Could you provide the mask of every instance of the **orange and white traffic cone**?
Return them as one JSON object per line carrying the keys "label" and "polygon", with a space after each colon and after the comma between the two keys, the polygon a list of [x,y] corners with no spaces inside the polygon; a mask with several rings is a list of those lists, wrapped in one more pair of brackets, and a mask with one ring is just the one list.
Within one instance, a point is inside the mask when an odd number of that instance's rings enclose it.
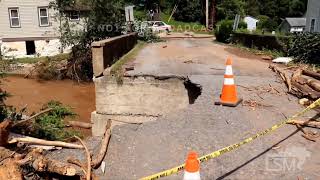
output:
{"label": "orange and white traffic cone", "polygon": [[240,103],[242,102],[242,98],[238,98],[234,78],[232,67],[232,59],[230,58],[228,58],[226,64],[226,69],[224,77],[224,84],[222,89],[222,93],[220,97],[220,101],[219,102],[215,102],[215,105],[222,105],[226,106],[235,107]]}
{"label": "orange and white traffic cone", "polygon": [[185,170],[183,180],[201,180],[200,175],[200,163],[198,159],[197,154],[196,152],[190,152],[188,155],[185,165]]}

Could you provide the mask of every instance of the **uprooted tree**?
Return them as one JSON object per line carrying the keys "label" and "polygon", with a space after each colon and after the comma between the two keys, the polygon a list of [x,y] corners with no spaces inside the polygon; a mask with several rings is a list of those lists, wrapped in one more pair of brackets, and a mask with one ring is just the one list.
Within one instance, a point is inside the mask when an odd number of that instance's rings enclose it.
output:
{"label": "uprooted tree", "polygon": [[[60,177],[65,180],[65,177],[78,176],[85,177],[90,180],[92,176],[91,169],[97,169],[102,162],[106,153],[111,133],[111,121],[108,121],[104,138],[101,143],[100,151],[92,156],[83,142],[75,132],[66,130],[64,128],[74,124],[78,127],[83,127],[87,128],[91,125],[77,122],[66,123],[64,118],[76,115],[69,108],[56,101],[52,101],[44,105],[40,112],[33,114],[29,117],[23,116],[26,107],[19,111],[12,107],[4,103],[8,93],[0,89],[0,175],[1,179],[51,179],[51,177]],[[43,148],[56,149],[56,147],[79,149],[85,149],[88,159],[86,163],[88,168],[85,168],[85,164],[74,158],[70,157],[67,162],[56,160],[55,158],[48,156],[46,152]],[[81,145],[56,140],[65,140],[66,138],[79,140]],[[36,145],[34,148],[28,145]]]}

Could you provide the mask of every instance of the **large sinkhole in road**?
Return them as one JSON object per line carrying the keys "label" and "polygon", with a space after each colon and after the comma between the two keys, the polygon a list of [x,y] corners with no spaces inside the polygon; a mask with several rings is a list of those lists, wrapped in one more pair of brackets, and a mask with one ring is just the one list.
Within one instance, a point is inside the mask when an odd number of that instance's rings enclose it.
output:
{"label": "large sinkhole in road", "polygon": [[189,103],[190,104],[194,104],[197,98],[201,95],[202,91],[202,87],[198,84],[193,83],[190,79],[186,79],[188,80],[184,81],[184,85],[187,91],[188,91]]}

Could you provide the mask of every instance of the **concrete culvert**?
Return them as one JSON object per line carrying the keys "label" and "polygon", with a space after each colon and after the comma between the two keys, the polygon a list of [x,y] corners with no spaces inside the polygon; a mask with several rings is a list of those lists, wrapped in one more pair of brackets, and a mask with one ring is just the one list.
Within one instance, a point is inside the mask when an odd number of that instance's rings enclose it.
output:
{"label": "concrete culvert", "polygon": [[186,90],[187,88],[189,99],[189,104],[194,104],[197,98],[201,95],[202,91],[202,89],[201,85],[193,83],[190,79],[187,79],[184,83]]}

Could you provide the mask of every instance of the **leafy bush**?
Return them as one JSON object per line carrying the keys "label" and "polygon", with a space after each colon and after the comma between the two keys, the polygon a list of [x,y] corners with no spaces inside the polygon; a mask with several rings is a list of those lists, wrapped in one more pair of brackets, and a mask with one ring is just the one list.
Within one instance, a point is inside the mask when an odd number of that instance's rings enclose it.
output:
{"label": "leafy bush", "polygon": [[259,15],[261,16],[258,16],[258,20],[259,20],[257,24],[257,28],[265,31],[270,31],[268,32],[274,31],[277,27],[278,26],[277,22],[273,20],[267,16],[263,15]]}
{"label": "leafy bush", "polygon": [[274,50],[285,53],[287,52],[287,47],[290,40],[290,37],[284,36],[266,35],[260,34],[242,33],[236,32],[237,33],[233,33],[232,40],[233,43],[242,45],[249,48],[256,48],[260,50],[268,49],[269,50]]}
{"label": "leafy bush", "polygon": [[320,58],[320,33],[304,33],[302,34],[297,34],[292,37],[292,41],[289,48],[288,52],[289,56],[291,56],[295,57],[296,61],[304,62],[306,63],[319,64]]}
{"label": "leafy bush", "polygon": [[[225,43],[230,42],[230,38],[233,31],[233,25],[234,21],[232,20],[223,20],[217,23],[217,29],[216,27],[215,32],[216,40],[220,42],[224,42]],[[246,23],[245,23],[241,21],[239,24],[238,28],[241,29],[243,29],[247,27]]]}
{"label": "leafy bush", "polygon": [[147,13],[146,12],[142,10],[143,11],[135,10],[134,13],[135,20],[143,21],[147,20],[148,16],[147,18]]}
{"label": "leafy bush", "polygon": [[160,37],[153,33],[151,28],[144,22],[139,21],[135,21],[134,24],[134,31],[138,33],[138,39],[142,41],[149,42],[157,42],[161,41]]}
{"label": "leafy bush", "polygon": [[63,129],[65,128],[64,119],[68,117],[73,118],[76,114],[72,112],[71,108],[69,107],[64,106],[59,102],[55,101],[51,101],[49,102],[43,106],[42,110],[49,108],[50,108],[54,109],[47,113],[36,118],[35,123],[33,123],[29,133],[34,137],[36,137],[51,140],[61,140],[69,138],[75,135],[79,135],[79,132]]}
{"label": "leafy bush", "polygon": [[74,117],[75,115],[70,109],[69,107],[63,107],[61,103],[54,101],[50,101],[49,103],[45,105],[42,109],[52,108],[53,110],[46,114],[37,118],[34,125],[32,134],[34,137],[38,137],[47,139],[52,140],[60,140],[73,136],[73,133],[64,130],[65,125],[63,121],[64,118],[69,117]]}

